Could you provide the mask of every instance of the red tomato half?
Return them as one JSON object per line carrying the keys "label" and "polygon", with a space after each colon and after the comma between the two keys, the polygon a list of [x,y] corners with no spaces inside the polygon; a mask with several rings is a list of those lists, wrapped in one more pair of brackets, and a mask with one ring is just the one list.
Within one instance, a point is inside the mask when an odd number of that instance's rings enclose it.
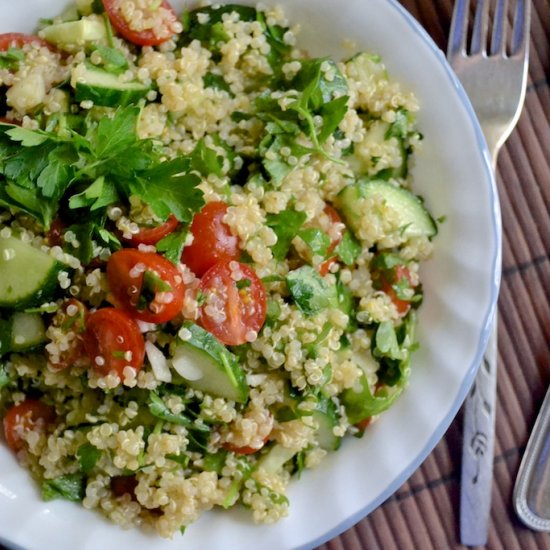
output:
{"label": "red tomato half", "polygon": [[123,311],[113,308],[103,308],[90,313],[86,322],[87,327],[84,336],[84,348],[90,359],[94,369],[102,375],[106,375],[113,370],[122,378],[125,366],[129,366],[139,371],[143,365],[145,352],[144,340],[137,324],[130,316]]}
{"label": "red tomato half", "polygon": [[[121,36],[134,44],[142,46],[153,46],[161,44],[171,38],[173,34],[171,27],[177,20],[177,16],[174,10],[167,0],[163,0],[155,11],[162,7],[166,12],[166,17],[162,24],[154,29],[146,29],[139,31],[131,29],[120,8],[120,3],[115,0],[103,0],[104,8],[108,15],[112,25]],[[145,17],[152,15],[152,9],[144,9]],[[151,4],[158,4],[158,2],[151,2]]]}
{"label": "red tomato half", "polygon": [[200,311],[200,324],[222,342],[227,345],[240,345],[253,339],[253,333],[257,334],[264,324],[266,316],[266,294],[263,284],[254,271],[248,265],[233,261],[224,261],[216,264],[203,276],[199,287],[204,301]]}
{"label": "red tomato half", "polygon": [[24,401],[11,407],[7,412],[3,419],[4,436],[8,445],[12,451],[17,452],[24,448],[25,444],[23,437],[24,432],[38,429],[40,432],[46,429],[47,425],[53,423],[55,419],[55,412],[54,408],[36,399],[27,399]]}
{"label": "red tomato half", "polygon": [[155,227],[148,228],[146,227],[140,229],[139,233],[135,234],[129,239],[125,239],[130,245],[138,247],[140,244],[147,245],[154,245],[162,239],[174,231],[178,227],[179,223],[176,217],[172,213],[165,222]]}
{"label": "red tomato half", "polygon": [[393,285],[399,282],[405,278],[409,285],[412,286],[412,280],[409,269],[406,266],[398,265],[391,271],[389,276],[383,276],[381,280],[381,289],[389,296],[395,305],[400,316],[405,316],[410,308],[410,301],[401,299],[398,297]]}
{"label": "red tomato half", "polygon": [[44,46],[50,49],[54,49],[49,43],[37,36],[20,33],[4,33],[0,35],[0,51],[6,51],[10,48],[21,48],[27,44],[36,44],[41,47]]}
{"label": "red tomato half", "polygon": [[109,259],[107,265],[107,277],[115,306],[124,310],[134,318],[151,323],[163,323],[172,319],[181,312],[185,289],[181,275],[175,265],[165,258],[155,253],[144,252],[133,249],[123,249],[114,253]]}
{"label": "red tomato half", "polygon": [[228,207],[226,203],[220,201],[209,203],[198,213],[194,216],[191,226],[191,232],[194,238],[192,244],[184,248],[182,260],[196,276],[200,277],[209,269],[218,262],[223,261],[238,260],[240,256],[237,237],[232,234],[230,228],[223,221]]}

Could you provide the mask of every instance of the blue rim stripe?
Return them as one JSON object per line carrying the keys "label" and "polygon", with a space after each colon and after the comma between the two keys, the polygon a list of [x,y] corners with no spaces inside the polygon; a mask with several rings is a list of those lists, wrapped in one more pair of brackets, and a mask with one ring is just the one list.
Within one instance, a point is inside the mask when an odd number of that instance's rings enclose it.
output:
{"label": "blue rim stripe", "polygon": [[339,524],[328,532],[307,544],[295,548],[295,550],[308,550],[318,546],[337,536],[357,523],[377,508],[398,490],[418,468],[442,438],[461,406],[474,380],[478,368],[481,363],[491,333],[494,316],[496,312],[501,276],[502,231],[500,205],[496,183],[491,164],[491,159],[487,144],[473,108],[467,95],[459,80],[446,60],[444,53],[440,50],[428,33],[397,0],[386,0],[402,16],[414,32],[426,43],[436,56],[440,58],[448,77],[458,94],[459,98],[466,109],[475,131],[476,139],[484,160],[484,168],[491,184],[489,189],[493,207],[492,225],[495,238],[495,251],[493,257],[493,275],[491,293],[490,307],[486,315],[475,358],[470,367],[453,404],[447,415],[438,426],[423,450],[419,453],[403,471],[379,496],[368,504],[361,510]]}

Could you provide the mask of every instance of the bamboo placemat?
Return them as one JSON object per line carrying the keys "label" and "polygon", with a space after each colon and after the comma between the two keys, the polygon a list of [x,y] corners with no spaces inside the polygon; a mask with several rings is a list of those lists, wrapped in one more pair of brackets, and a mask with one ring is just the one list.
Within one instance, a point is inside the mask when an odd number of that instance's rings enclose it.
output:
{"label": "bamboo placemat", "polygon": [[[498,399],[491,520],[488,545],[489,549],[522,550],[550,548],[550,535],[529,530],[516,518],[512,503],[513,485],[530,432],[550,381],[550,291],[550,214],[550,3],[546,0],[533,0],[531,38],[530,77],[524,110],[517,127],[500,153],[497,176],[503,220],[503,274],[499,306],[499,348]],[[319,550],[354,550],[358,549],[407,550],[451,549],[460,548],[459,527],[460,462],[462,442],[462,415],[461,411],[441,441],[422,465],[402,487],[379,508],[346,532],[321,546]],[[441,49],[445,52],[453,4],[453,0],[401,0],[402,4],[425,28]]]}

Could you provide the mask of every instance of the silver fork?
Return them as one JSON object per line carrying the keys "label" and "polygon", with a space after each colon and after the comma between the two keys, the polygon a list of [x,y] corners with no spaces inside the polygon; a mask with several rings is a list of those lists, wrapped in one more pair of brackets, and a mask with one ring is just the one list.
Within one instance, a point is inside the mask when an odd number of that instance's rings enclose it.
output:
{"label": "silver fork", "polygon": [[[511,133],[520,115],[525,96],[528,68],[529,36],[531,0],[516,0],[511,40],[508,40],[508,0],[493,0],[494,9],[490,10],[491,0],[475,0],[475,14],[469,50],[467,44],[470,0],[456,0],[454,7],[448,47],[448,59],[467,93],[478,118],[488,145],[494,171],[499,150]],[[462,544],[470,546],[485,545],[487,540],[491,498],[495,421],[497,362],[497,321],[495,317],[487,349],[473,385],[465,401],[464,416],[460,512],[460,535]],[[493,13],[492,31],[489,44],[489,25]]]}

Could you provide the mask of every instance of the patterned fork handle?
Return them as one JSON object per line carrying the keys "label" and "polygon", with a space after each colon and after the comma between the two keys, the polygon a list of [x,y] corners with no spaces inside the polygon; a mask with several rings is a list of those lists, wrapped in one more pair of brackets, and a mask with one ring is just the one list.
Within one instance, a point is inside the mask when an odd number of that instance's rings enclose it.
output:
{"label": "patterned fork handle", "polygon": [[460,536],[462,544],[473,546],[486,544],[491,501],[491,489],[492,485],[495,427],[497,364],[497,321],[495,316],[492,332],[482,363],[479,368],[476,378],[464,405],[464,418],[462,458],[460,517]]}

